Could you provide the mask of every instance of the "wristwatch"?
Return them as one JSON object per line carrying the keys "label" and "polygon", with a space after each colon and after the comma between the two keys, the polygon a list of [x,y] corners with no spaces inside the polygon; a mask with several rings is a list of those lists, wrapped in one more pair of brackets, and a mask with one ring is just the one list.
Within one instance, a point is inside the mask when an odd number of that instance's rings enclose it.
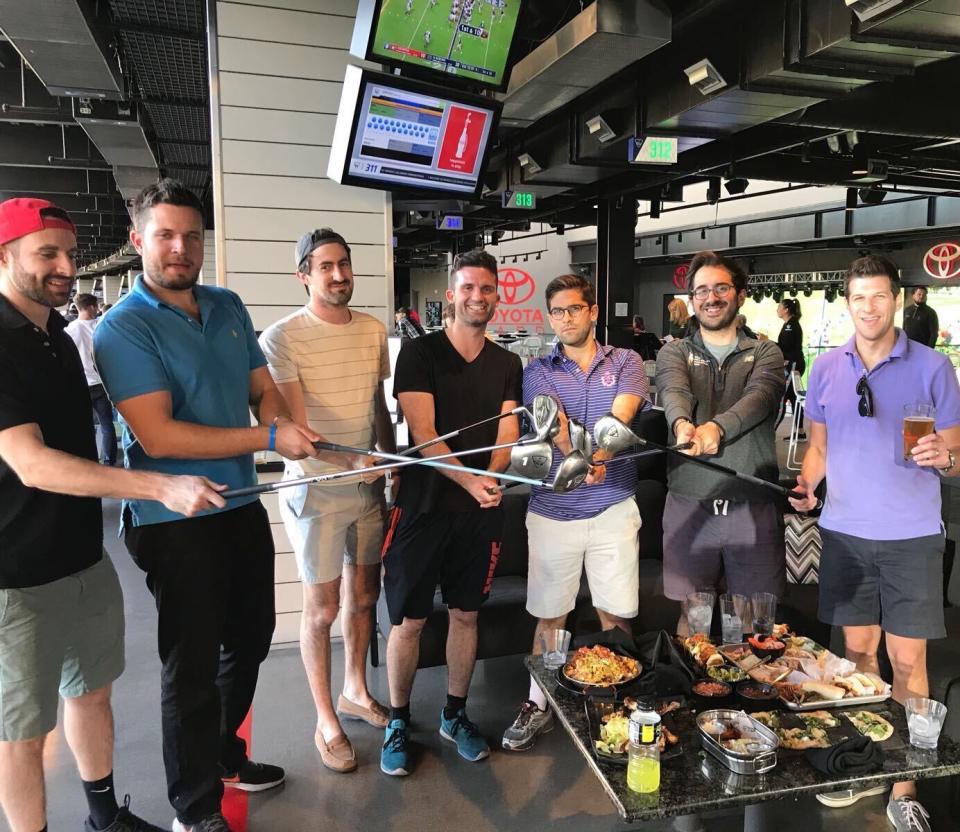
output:
{"label": "wristwatch", "polygon": [[936,469],[942,475],[947,475],[956,465],[956,460],[955,456],[953,452],[948,450],[948,463],[945,467]]}

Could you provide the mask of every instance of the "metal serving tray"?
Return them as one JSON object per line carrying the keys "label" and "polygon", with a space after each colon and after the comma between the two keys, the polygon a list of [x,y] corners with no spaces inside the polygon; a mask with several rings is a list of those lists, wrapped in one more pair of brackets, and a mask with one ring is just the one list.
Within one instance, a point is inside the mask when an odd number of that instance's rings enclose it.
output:
{"label": "metal serving tray", "polygon": [[[779,741],[777,734],[744,712],[730,709],[715,709],[702,712],[697,716],[697,726],[701,744],[705,751],[727,768],[738,774],[756,775],[769,771],[776,766]],[[712,721],[749,723],[750,728],[763,742],[764,749],[753,753],[742,753],[734,752],[723,747],[715,737],[703,728],[704,724]]]}

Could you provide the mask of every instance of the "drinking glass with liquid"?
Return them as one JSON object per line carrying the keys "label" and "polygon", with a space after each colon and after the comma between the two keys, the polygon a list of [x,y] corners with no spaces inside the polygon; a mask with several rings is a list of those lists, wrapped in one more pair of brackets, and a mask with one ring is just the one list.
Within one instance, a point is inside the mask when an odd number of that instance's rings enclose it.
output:
{"label": "drinking glass with liquid", "polygon": [[720,596],[722,636],[723,643],[740,643],[743,639],[743,622],[747,620],[750,607],[749,599],[745,595],[733,594],[724,594]]}
{"label": "drinking glass with liquid", "polygon": [[912,451],[919,439],[934,432],[936,412],[933,404],[916,402],[911,404],[904,405],[903,426],[903,455],[904,461],[912,460]]}

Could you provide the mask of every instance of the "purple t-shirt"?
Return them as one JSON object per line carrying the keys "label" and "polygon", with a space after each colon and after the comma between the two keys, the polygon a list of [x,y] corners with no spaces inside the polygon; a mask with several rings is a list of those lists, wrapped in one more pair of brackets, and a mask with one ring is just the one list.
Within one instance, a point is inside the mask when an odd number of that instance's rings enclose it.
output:
{"label": "purple t-shirt", "polygon": [[[636,395],[644,399],[640,409],[650,409],[648,380],[640,357],[635,351],[598,344],[596,354],[588,372],[584,373],[576,362],[566,357],[559,343],[548,356],[530,362],[523,373],[523,402],[531,402],[536,395],[545,394],[557,399],[566,415],[580,420],[592,435],[596,420],[611,411],[615,398],[622,394]],[[533,487],[528,510],[540,515],[555,520],[576,520],[594,517],[610,507],[634,495],[637,483],[636,466],[630,462],[608,466],[603,484],[583,486],[567,494],[554,493],[543,487]],[[552,467],[547,482],[551,481],[563,457],[554,446]]]}
{"label": "purple t-shirt", "polygon": [[[805,406],[807,418],[827,426],[827,497],[819,524],[824,528],[871,540],[899,540],[936,534],[941,530],[940,476],[935,469],[904,462],[902,434],[903,406],[915,402],[932,403],[936,408],[936,430],[960,425],[960,386],[948,357],[911,340],[898,328],[896,344],[889,356],[867,372],[855,348],[855,338],[815,360],[810,374]],[[874,399],[874,417],[859,416],[857,384],[864,374]]]}

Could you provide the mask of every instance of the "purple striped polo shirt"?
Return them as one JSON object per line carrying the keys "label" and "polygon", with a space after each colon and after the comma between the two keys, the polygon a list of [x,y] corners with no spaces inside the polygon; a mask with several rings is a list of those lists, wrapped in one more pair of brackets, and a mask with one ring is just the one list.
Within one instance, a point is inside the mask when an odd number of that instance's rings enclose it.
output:
{"label": "purple striped polo shirt", "polygon": [[[547,394],[558,400],[566,416],[578,418],[592,434],[596,420],[610,412],[616,395],[629,394],[643,397],[642,410],[650,408],[648,381],[640,356],[632,350],[597,344],[597,352],[588,372],[584,373],[576,362],[565,356],[562,345],[558,343],[548,356],[531,361],[524,370],[523,381],[524,402],[531,402],[536,395]],[[529,510],[548,519],[563,520],[587,519],[596,516],[608,508],[634,495],[637,483],[636,466],[631,463],[609,465],[603,484],[584,486],[566,494],[556,494],[543,487],[532,487]],[[547,482],[552,479],[562,459],[558,450],[554,447],[552,467]]]}
{"label": "purple striped polo shirt", "polygon": [[[805,404],[806,418],[827,425],[827,496],[819,524],[824,528],[870,540],[899,540],[936,534],[941,530],[940,476],[934,469],[903,461],[902,424],[904,404],[924,401],[935,405],[937,431],[960,424],[960,387],[948,357],[911,340],[898,328],[896,343],[890,355],[867,372],[855,348],[855,338],[817,358],[811,370]],[[864,374],[874,399],[874,417],[859,416],[857,386]]]}

